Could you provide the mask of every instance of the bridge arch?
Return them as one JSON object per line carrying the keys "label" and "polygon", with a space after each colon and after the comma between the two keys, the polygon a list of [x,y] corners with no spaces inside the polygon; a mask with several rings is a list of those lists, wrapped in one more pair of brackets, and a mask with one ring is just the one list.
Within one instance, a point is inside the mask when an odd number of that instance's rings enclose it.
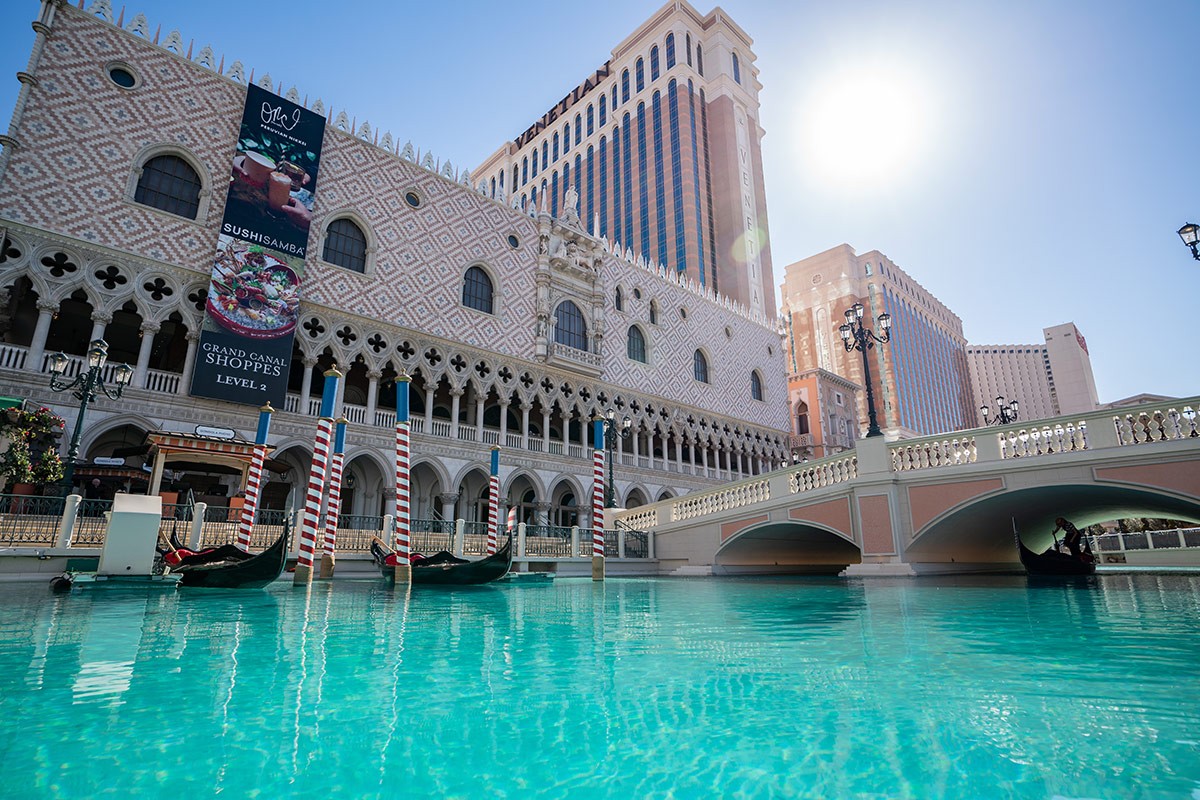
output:
{"label": "bridge arch", "polygon": [[765,572],[781,574],[837,574],[851,564],[862,563],[860,547],[843,533],[825,524],[807,520],[771,520],[765,519],[734,529],[739,523],[722,526],[721,536],[725,537],[716,551],[714,563],[729,572]]}
{"label": "bridge arch", "polygon": [[1051,545],[1055,518],[1062,516],[1080,528],[1120,518],[1143,517],[1169,518],[1200,524],[1200,503],[1184,494],[1150,486],[1122,485],[1069,482],[1023,487],[998,491],[962,502],[915,530],[912,541],[905,551],[909,561],[932,562],[1018,562],[1014,539],[1014,528],[1028,548],[1039,551]]}

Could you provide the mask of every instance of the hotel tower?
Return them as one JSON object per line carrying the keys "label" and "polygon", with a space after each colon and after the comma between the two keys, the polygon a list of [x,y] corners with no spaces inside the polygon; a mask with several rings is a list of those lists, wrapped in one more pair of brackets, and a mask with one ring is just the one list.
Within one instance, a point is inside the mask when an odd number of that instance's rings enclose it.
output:
{"label": "hotel tower", "polygon": [[759,121],[759,86],[751,38],[719,7],[703,16],[684,0],[668,2],[612,50],[610,57],[512,140],[499,148],[471,174],[486,181],[490,194],[524,210],[534,205],[556,217],[566,215],[565,203],[572,203],[588,233],[617,244],[636,259],[681,273],[771,319],[775,308],[760,142],[764,133]]}

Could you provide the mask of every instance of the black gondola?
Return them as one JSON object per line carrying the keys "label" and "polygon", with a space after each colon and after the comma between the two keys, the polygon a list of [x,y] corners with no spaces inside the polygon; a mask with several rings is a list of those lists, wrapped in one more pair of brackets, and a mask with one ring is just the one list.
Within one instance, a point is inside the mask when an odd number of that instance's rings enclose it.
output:
{"label": "black gondola", "polygon": [[[1075,557],[1068,553],[1062,553],[1052,547],[1040,554],[1035,553],[1025,546],[1018,536],[1017,541],[1020,553],[1020,559],[1027,572],[1031,575],[1042,576],[1070,576],[1091,575],[1095,573],[1096,567],[1094,559],[1089,562]],[[1084,553],[1091,557],[1090,548],[1085,548]]]}
{"label": "black gondola", "polygon": [[[455,557],[447,553],[440,553],[412,566],[412,582],[421,584],[472,585],[489,583],[505,576],[511,568],[512,536],[495,554],[479,560],[471,561]],[[394,581],[395,553],[387,548],[377,539],[373,539],[370,547],[372,555],[383,576]]]}
{"label": "black gondola", "polygon": [[181,575],[180,582],[182,586],[217,588],[261,588],[276,580],[282,573],[286,562],[290,526],[285,524],[284,530],[274,544],[260,554],[253,555],[233,545],[227,545],[183,556],[178,563],[170,566],[170,570]]}

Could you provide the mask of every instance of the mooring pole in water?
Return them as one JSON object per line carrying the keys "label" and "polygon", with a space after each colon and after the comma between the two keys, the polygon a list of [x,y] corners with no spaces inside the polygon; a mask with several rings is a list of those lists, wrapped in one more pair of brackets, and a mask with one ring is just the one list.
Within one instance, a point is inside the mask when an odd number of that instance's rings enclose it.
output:
{"label": "mooring pole in water", "polygon": [[593,458],[592,519],[593,542],[592,565],[592,577],[594,581],[603,581],[605,577],[604,507],[604,420],[598,417],[592,420],[594,445]]}
{"label": "mooring pole in water", "polygon": [[323,552],[319,572],[320,579],[329,579],[333,577],[335,566],[336,534],[339,520],[341,504],[341,488],[343,473],[346,430],[349,421],[343,416],[336,421],[333,452],[330,465],[329,493],[326,510],[326,521]]}
{"label": "mooring pole in water", "polygon": [[491,452],[489,486],[489,509],[487,523],[487,555],[491,556],[497,552],[498,544],[498,511],[500,488],[498,472],[499,464],[499,446],[493,446]]}
{"label": "mooring pole in water", "polygon": [[244,502],[238,529],[237,544],[243,549],[248,549],[251,545],[253,525],[257,512],[261,494],[262,472],[268,449],[266,442],[269,432],[273,410],[269,402],[260,408],[255,448],[247,477]]}
{"label": "mooring pole in water", "polygon": [[402,371],[396,378],[397,388],[397,409],[395,466],[396,488],[395,541],[396,558],[395,581],[398,586],[412,583],[411,553],[410,480],[410,436],[409,399],[410,377]]}
{"label": "mooring pole in water", "polygon": [[325,378],[320,417],[318,421],[305,504],[301,527],[299,553],[294,575],[294,585],[306,585],[311,583],[320,517],[322,499],[328,475],[329,456],[334,424],[332,417],[337,391],[338,381],[342,375],[334,366],[323,374]]}

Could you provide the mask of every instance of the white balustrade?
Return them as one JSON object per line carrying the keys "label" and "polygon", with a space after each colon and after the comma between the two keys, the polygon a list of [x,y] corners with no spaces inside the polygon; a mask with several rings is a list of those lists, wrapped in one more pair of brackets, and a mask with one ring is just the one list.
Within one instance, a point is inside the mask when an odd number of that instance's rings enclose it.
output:
{"label": "white balustrade", "polygon": [[643,511],[624,516],[622,519],[622,523],[635,530],[644,531],[650,530],[658,525],[658,512],[656,508],[651,508]]}
{"label": "white balustrade", "polygon": [[857,477],[857,455],[838,454],[792,468],[788,481],[789,490],[792,494],[847,482]]}
{"label": "white balustrade", "polygon": [[300,398],[298,395],[290,394],[285,395],[284,410],[286,412],[295,413],[298,411],[300,403]]}
{"label": "white balustrade", "polygon": [[[382,428],[395,429],[397,418],[397,412],[393,410],[383,409],[376,409],[375,413],[374,426]],[[420,422],[423,430],[423,418],[410,419],[410,428],[416,432],[421,432],[417,427],[416,423]]]}
{"label": "white balustrade", "polygon": [[933,467],[963,465],[975,463],[977,454],[974,434],[966,433],[949,436],[943,435],[912,440],[908,440],[890,445],[889,450],[893,472],[902,472]]}
{"label": "white balustrade", "polygon": [[693,494],[679,500],[671,501],[671,521],[680,521],[747,506],[770,500],[770,486],[768,480],[753,480],[743,482],[724,488],[700,494]]}
{"label": "white balustrade", "polygon": [[435,419],[431,421],[431,429],[429,433],[434,436],[445,437],[449,437],[451,433],[451,425],[449,421]]}
{"label": "white balustrade", "polygon": [[514,449],[523,449],[523,437],[518,433],[507,432],[505,439],[505,446]]}
{"label": "white balustrade", "polygon": [[28,348],[22,346],[9,344],[0,344],[0,368],[16,369],[20,370],[24,369],[28,355]]}
{"label": "white balustrade", "polygon": [[462,441],[468,441],[472,442],[477,441],[477,430],[474,426],[464,425],[460,423],[458,430],[458,439]]}
{"label": "white balustrade", "polygon": [[178,394],[182,374],[151,369],[147,371],[145,389],[154,392],[164,394]]}
{"label": "white balustrade", "polygon": [[499,445],[500,433],[498,429],[484,428],[482,432],[484,444],[493,445]]}
{"label": "white balustrade", "polygon": [[366,407],[364,406],[343,403],[342,410],[342,414],[350,423],[359,424],[365,423],[366,417]]}

